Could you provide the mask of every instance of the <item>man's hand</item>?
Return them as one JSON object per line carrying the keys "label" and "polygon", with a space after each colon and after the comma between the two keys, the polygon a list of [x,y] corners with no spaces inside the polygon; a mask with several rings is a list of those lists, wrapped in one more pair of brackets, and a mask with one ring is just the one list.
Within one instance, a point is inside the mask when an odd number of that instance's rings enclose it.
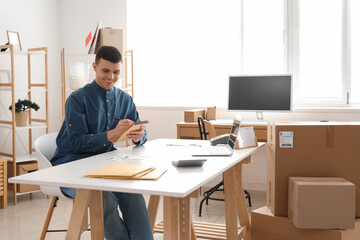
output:
{"label": "man's hand", "polygon": [[[126,129],[134,122],[128,119],[124,119],[119,121],[117,125],[114,129],[108,131],[107,134],[108,141],[114,141],[117,136]],[[141,129],[136,131],[132,131],[126,136],[129,138],[134,142],[137,142],[141,140],[144,135],[145,126],[141,126]]]}
{"label": "man's hand", "polygon": [[121,121],[120,119],[117,125],[114,129],[108,131],[107,134],[108,141],[114,141],[117,136],[126,129],[134,122],[128,119],[122,119]]}
{"label": "man's hand", "polygon": [[127,137],[131,139],[134,143],[138,142],[143,138],[145,129],[145,126],[141,126],[140,130],[135,131],[131,131],[130,134],[127,135]]}

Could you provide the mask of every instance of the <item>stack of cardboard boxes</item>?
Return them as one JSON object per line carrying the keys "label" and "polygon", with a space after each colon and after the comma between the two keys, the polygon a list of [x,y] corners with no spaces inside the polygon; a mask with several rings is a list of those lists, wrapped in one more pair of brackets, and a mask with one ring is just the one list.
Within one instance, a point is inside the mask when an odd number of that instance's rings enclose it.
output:
{"label": "stack of cardboard boxes", "polygon": [[291,123],[269,123],[268,128],[267,157],[268,161],[267,182],[267,206],[252,212],[252,240],[282,239],[311,240],[351,240],[360,239],[360,127],[360,123],[312,122],[293,122]]}

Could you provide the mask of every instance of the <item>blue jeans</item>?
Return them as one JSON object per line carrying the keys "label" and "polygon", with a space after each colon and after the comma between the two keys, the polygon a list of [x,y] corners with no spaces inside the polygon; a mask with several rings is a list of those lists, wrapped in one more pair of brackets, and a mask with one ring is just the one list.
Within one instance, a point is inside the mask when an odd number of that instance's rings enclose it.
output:
{"label": "blue jeans", "polygon": [[[103,203],[104,225],[105,238],[108,240],[153,240],[153,235],[145,201],[141,194],[136,194],[117,192],[109,192],[103,191]],[[61,191],[67,196],[71,198],[75,198],[76,190],[71,188],[61,188]],[[118,210],[118,206],[122,214],[122,219],[120,216]]]}

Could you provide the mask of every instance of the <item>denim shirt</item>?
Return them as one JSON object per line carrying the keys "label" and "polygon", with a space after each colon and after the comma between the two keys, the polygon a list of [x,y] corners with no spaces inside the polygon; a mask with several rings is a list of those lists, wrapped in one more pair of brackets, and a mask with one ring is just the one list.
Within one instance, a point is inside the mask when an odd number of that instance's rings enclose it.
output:
{"label": "denim shirt", "polygon": [[[107,140],[107,131],[115,128],[118,122],[113,118],[129,119],[135,122],[141,121],[135,105],[130,95],[115,87],[109,90],[106,90],[98,85],[95,80],[93,82],[73,92],[67,99],[65,107],[65,118],[56,140],[57,148],[54,156],[51,161],[52,165],[57,165],[106,152],[115,150],[113,143]],[[136,145],[141,145],[145,143],[147,139],[146,130],[144,136]]]}

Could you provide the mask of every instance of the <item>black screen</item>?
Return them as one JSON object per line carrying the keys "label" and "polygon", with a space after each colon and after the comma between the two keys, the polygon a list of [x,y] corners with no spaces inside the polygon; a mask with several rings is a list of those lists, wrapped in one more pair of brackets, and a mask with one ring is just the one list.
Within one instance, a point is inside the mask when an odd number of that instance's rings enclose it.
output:
{"label": "black screen", "polygon": [[270,110],[281,111],[291,111],[291,75],[280,75],[276,76],[229,76],[229,89],[228,110],[264,111]]}

